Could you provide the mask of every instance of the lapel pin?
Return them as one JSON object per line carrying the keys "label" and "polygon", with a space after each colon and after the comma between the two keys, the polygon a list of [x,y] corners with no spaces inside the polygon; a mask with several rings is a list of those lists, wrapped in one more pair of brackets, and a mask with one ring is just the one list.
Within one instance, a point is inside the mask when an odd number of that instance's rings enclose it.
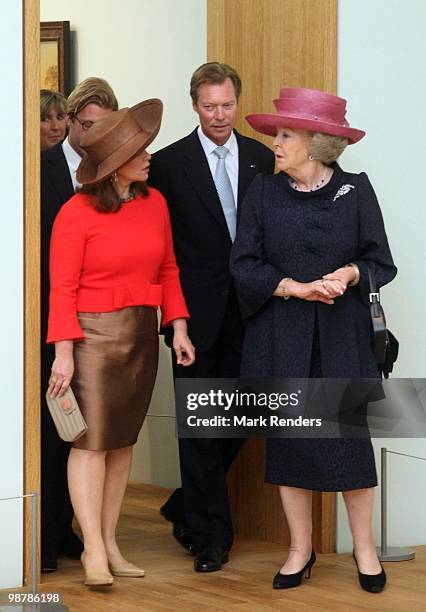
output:
{"label": "lapel pin", "polygon": [[256,164],[254,163],[253,163],[248,166],[251,168],[256,168]]}

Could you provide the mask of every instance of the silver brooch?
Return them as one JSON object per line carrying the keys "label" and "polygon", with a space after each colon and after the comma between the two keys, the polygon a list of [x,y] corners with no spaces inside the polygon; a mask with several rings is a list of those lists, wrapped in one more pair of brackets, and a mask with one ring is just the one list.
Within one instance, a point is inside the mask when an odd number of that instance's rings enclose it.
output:
{"label": "silver brooch", "polygon": [[350,190],[355,188],[354,186],[349,184],[345,184],[340,187],[333,199],[333,202],[337,200],[339,197],[344,195],[348,193]]}

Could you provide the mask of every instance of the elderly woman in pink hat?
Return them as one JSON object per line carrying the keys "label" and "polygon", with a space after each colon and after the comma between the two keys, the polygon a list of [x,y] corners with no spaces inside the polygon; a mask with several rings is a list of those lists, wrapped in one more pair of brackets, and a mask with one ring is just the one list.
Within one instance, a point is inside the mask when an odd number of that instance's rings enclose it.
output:
{"label": "elderly woman in pink hat", "polygon": [[84,435],[73,442],[68,463],[69,490],[74,510],[83,533],[84,547],[82,558],[86,586],[111,586],[114,576],[141,578],[145,571],[124,559],[116,540],[116,528],[131,465],[133,446],[136,442],[150,403],[158,365],[158,334],[157,307],[161,308],[163,326],[173,326],[173,345],[178,363],[187,367],[194,362],[196,352],[187,334],[188,312],[181,288],[173,247],[171,229],[167,205],[160,192],[147,186],[151,155],[145,150],[159,132],[163,106],[159,99],[149,99],[129,108],[113,112],[93,125],[81,141],[85,154],[77,172],[77,179],[83,186],[61,209],[55,220],[51,241],[50,272],[51,283],[48,342],[55,344],[55,356],[50,377],[49,392],[52,397],[63,395],[71,381],[75,395],[88,426]]}
{"label": "elderly woman in pink hat", "polygon": [[[396,274],[377,198],[366,174],[347,173],[335,162],[346,147],[359,141],[366,133],[350,126],[346,118],[346,100],[321,91],[302,88],[284,88],[275,102],[276,113],[247,115],[246,120],[258,131],[272,136],[278,173],[272,176],[257,175],[246,195],[231,259],[231,268],[246,325],[241,374],[247,377],[315,378],[354,379],[380,377],[372,346],[372,328],[368,302],[368,270],[372,271],[379,287],[391,281]],[[312,546],[312,491],[342,491],[348,513],[360,586],[371,593],[384,589],[386,577],[376,554],[372,532],[373,495],[377,480],[371,439],[367,436],[359,439],[299,438],[272,438],[267,441],[266,481],[278,485],[291,536],[291,544],[288,558],[273,580],[273,587],[279,589],[299,586],[304,575],[308,578],[316,558]]]}

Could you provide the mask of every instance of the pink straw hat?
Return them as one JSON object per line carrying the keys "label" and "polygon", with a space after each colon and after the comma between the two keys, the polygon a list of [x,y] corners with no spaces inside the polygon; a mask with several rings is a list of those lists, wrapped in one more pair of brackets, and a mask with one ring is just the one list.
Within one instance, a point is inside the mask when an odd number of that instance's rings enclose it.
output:
{"label": "pink straw hat", "polygon": [[337,96],[316,89],[298,88],[281,88],[279,97],[273,101],[278,112],[266,114],[252,114],[245,116],[248,123],[257,131],[264,134],[275,136],[279,127],[302,129],[314,132],[319,132],[347,138],[350,144],[356,143],[365,135],[364,131],[350,127],[348,122],[345,118],[346,112],[346,100]]}

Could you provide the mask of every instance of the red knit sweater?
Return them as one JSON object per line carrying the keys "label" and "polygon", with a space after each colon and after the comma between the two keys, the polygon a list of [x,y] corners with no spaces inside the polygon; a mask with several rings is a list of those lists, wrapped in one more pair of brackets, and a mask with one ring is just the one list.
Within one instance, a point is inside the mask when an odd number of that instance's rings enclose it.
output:
{"label": "red knit sweater", "polygon": [[57,216],[53,227],[50,251],[50,309],[47,343],[68,339],[79,340],[85,338],[77,317],[77,312],[108,312],[134,305],[162,306],[162,324],[166,325],[176,318],[189,318],[180,283],[173,247],[169,215],[166,202],[160,192],[150,187],[148,198],[138,197],[126,204],[116,213],[97,212],[90,203],[92,196],[77,193],[63,206]]}

